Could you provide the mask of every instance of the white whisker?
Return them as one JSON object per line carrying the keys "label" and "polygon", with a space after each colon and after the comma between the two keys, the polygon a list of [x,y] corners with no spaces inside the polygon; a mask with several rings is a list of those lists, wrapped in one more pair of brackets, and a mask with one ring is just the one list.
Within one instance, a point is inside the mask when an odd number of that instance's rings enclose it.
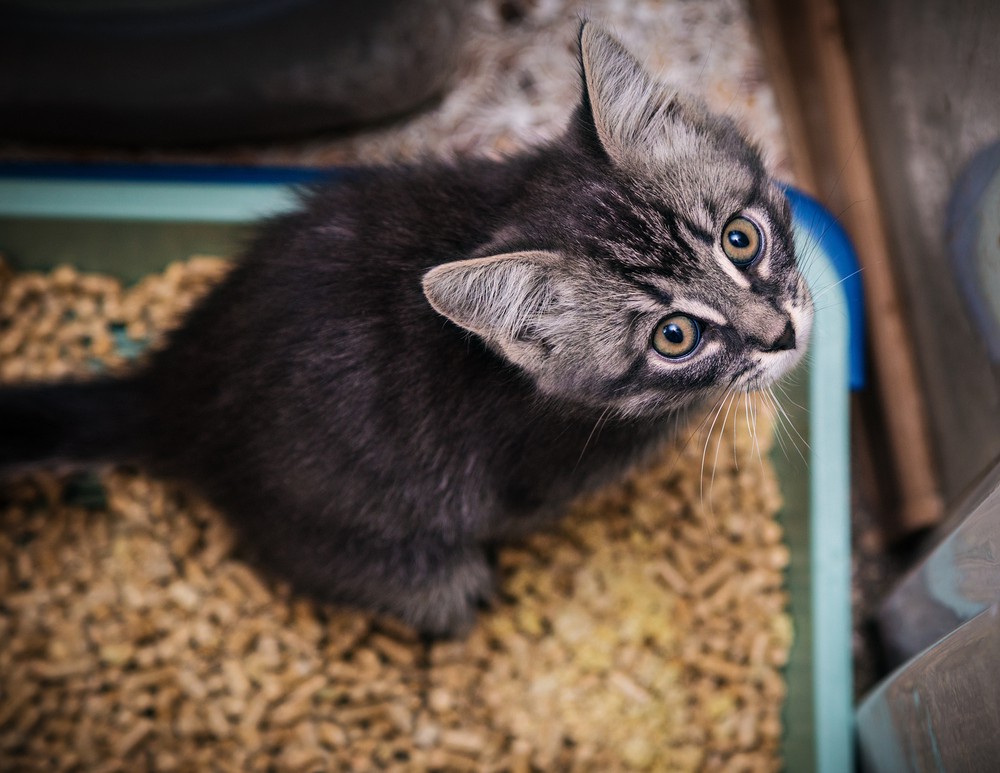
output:
{"label": "white whisker", "polygon": [[735,390],[730,393],[729,399],[727,402],[726,412],[721,424],[717,441],[709,492],[709,499],[713,501],[714,493],[714,488],[720,453],[722,443],[724,439],[725,431],[733,404],[739,393]]}
{"label": "white whisker", "polygon": [[770,386],[767,391],[770,397],[770,401],[775,408],[777,415],[782,426],[787,428],[789,432],[789,438],[800,457],[804,463],[808,464],[808,461],[802,451],[795,439],[797,438],[808,451],[809,444],[796,427],[784,408],[777,399]]}
{"label": "white whisker", "polygon": [[710,503],[706,502],[704,489],[705,471],[705,463],[710,442],[713,435],[715,426],[723,407],[725,399],[729,396],[730,392],[728,388],[720,400],[705,438],[705,443],[701,459],[700,468],[700,496],[702,505],[706,512],[710,509]]}
{"label": "white whisker", "polygon": [[832,283],[825,286],[817,292],[812,295],[813,304],[826,293],[838,287],[850,279],[863,272],[863,268],[858,268],[858,269]]}
{"label": "white whisker", "polygon": [[608,406],[598,417],[593,428],[587,438],[582,449],[579,457],[574,467],[574,473],[582,461],[587,449],[598,430],[601,423],[609,414],[613,407]]}

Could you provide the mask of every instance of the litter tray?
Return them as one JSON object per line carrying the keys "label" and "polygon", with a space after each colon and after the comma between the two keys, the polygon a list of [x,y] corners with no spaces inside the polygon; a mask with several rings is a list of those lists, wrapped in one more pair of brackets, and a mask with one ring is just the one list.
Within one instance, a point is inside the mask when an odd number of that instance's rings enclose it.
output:
{"label": "litter tray", "polygon": [[[790,398],[784,406],[792,425],[785,451],[776,450],[774,458],[786,504],[782,516],[792,557],[788,573],[795,640],[787,670],[788,696],[784,714],[784,757],[787,769],[799,773],[850,773],[854,768],[851,646],[848,391],[861,383],[860,291],[849,244],[829,213],[803,194],[789,190],[794,212],[796,246],[818,304],[810,355],[798,374],[785,387]],[[293,185],[345,174],[312,170],[126,166],[78,167],[0,164],[0,250],[19,268],[46,269],[67,261],[85,270],[109,272],[129,281],[193,254],[234,255],[254,219],[294,206]]]}

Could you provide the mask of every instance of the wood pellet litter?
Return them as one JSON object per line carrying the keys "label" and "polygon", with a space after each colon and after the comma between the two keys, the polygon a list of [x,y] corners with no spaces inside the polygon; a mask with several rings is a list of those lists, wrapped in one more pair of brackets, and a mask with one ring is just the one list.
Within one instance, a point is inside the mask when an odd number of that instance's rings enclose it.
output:
{"label": "wood pellet litter", "polygon": [[[703,426],[656,464],[581,505],[556,527],[501,552],[501,597],[465,641],[425,644],[399,624],[293,597],[284,586],[260,578],[235,554],[230,528],[209,506],[181,488],[126,469],[104,471],[98,481],[40,473],[0,484],[0,771],[301,771],[436,770],[451,771],[778,770],[785,665],[792,635],[782,574],[789,558],[775,515],[782,501],[767,455],[773,431],[765,407],[754,404]],[[126,367],[227,270],[223,260],[194,257],[127,289],[107,276],[79,274],[67,265],[48,274],[0,272],[0,379],[6,382],[77,375]]]}

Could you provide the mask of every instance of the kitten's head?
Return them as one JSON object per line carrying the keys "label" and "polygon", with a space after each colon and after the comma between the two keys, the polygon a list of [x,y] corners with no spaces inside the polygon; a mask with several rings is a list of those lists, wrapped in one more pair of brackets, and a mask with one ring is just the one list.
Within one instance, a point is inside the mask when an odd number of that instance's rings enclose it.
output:
{"label": "kitten's head", "polygon": [[434,309],[474,334],[533,377],[542,393],[631,416],[656,415],[718,396],[727,389],[750,390],[767,385],[793,367],[804,354],[812,322],[812,298],[795,262],[788,201],[779,186],[767,175],[758,152],[730,120],[707,112],[699,103],[681,98],[653,79],[615,38],[588,22],[581,28],[580,45],[584,86],[582,104],[565,138],[542,157],[539,177],[531,183],[518,221],[500,230],[480,255],[436,266],[424,276],[424,291]]}

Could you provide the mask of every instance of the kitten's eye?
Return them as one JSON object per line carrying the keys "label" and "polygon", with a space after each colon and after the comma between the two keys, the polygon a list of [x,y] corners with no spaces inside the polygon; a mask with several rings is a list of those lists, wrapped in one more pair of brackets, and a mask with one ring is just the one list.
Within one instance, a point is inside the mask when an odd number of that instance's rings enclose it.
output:
{"label": "kitten's eye", "polygon": [[701,327],[697,320],[682,314],[674,314],[663,319],[658,323],[652,337],[652,346],[659,354],[671,359],[677,359],[685,357],[695,350],[701,339]]}
{"label": "kitten's eye", "polygon": [[722,244],[725,254],[739,268],[749,267],[760,255],[763,240],[759,229],[754,222],[744,216],[738,216],[731,219],[723,228]]}

